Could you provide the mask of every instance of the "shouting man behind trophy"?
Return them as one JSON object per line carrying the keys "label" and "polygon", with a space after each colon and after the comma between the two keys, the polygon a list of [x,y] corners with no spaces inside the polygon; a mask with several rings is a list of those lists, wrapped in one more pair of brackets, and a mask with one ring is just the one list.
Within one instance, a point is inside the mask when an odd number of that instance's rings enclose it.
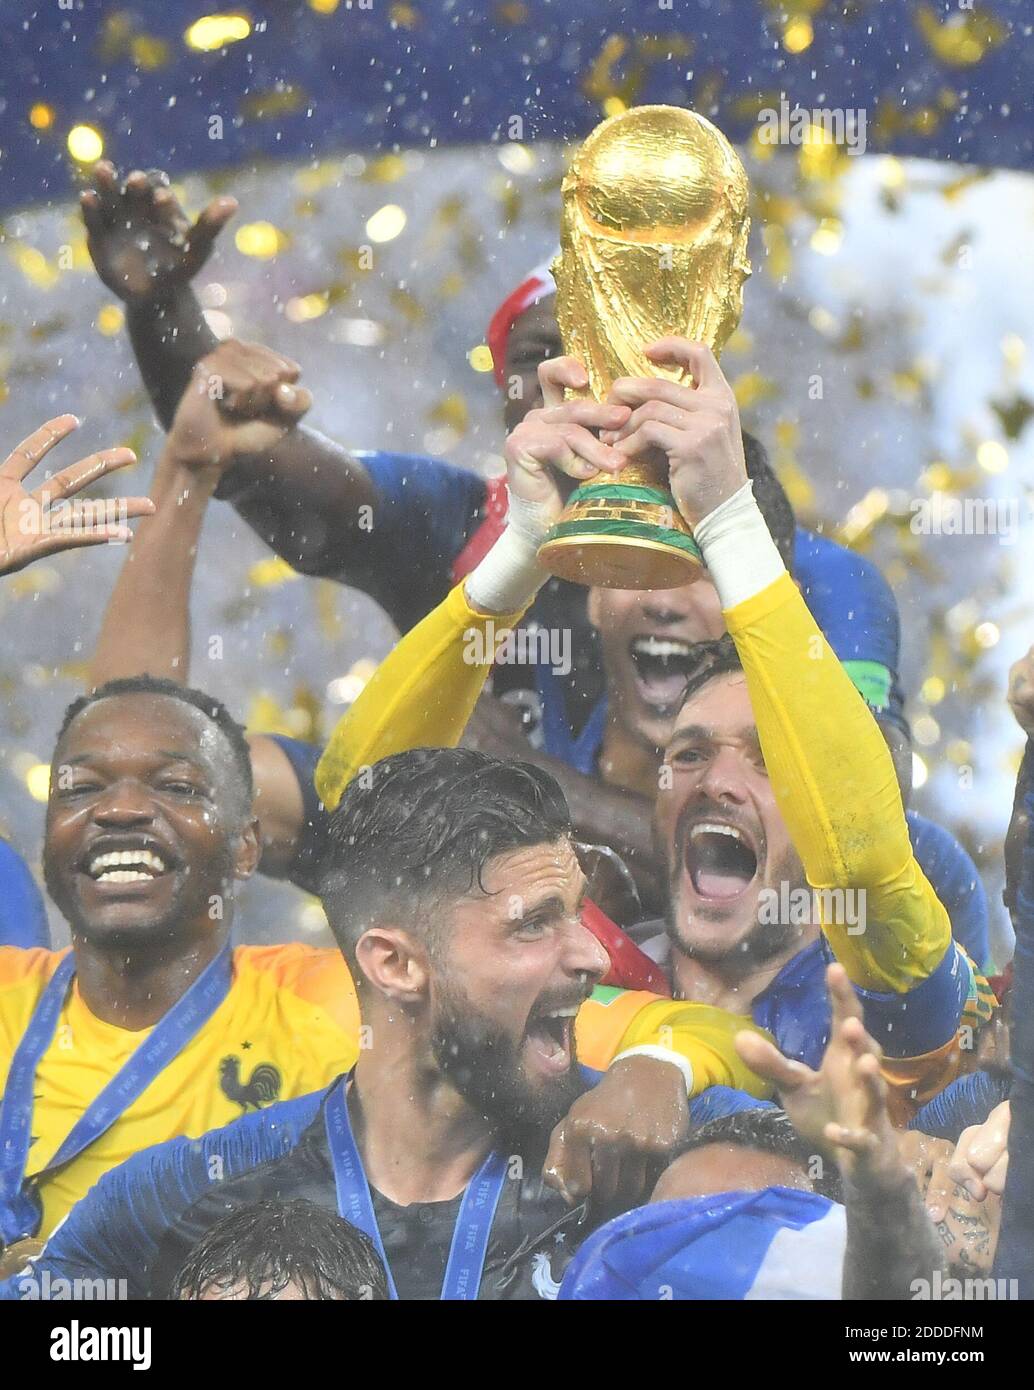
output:
{"label": "shouting man behind trophy", "polygon": [[[556,468],[583,479],[539,553],[543,564],[581,582],[629,588],[685,582],[705,564],[718,593],[729,638],[715,644],[712,664],[692,677],[666,753],[655,825],[667,865],[669,903],[663,930],[645,948],[665,968],[675,997],[705,1002],[753,1017],[795,1063],[814,1064],[830,1033],[822,972],[835,956],[862,997],[866,1027],[880,1043],[898,1117],[942,1087],[959,1069],[959,1021],[987,1016],[980,978],[951,937],[949,917],[913,854],[891,755],[866,704],[830,648],[789,575],[751,491],[735,397],[714,355],[739,313],[746,220],[742,170],[720,133],[690,113],[642,107],[599,127],[579,153],[565,182],[562,253],[558,268],[558,317],[569,354],[540,368],[545,406],[527,416],[507,440],[507,458],[532,470]],[[584,396],[630,413],[617,428],[593,430]],[[674,237],[680,208],[696,235],[662,263],[658,253]],[[811,910],[787,912],[780,904],[807,900]],[[755,1049],[747,1060],[763,1071],[768,1058]]]}

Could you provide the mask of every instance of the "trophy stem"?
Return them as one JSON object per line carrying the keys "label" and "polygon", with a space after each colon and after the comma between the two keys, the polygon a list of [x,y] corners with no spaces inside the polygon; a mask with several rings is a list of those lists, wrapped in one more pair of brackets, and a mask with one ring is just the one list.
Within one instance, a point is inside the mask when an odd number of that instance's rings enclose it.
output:
{"label": "trophy stem", "polygon": [[562,515],[537,552],[540,560],[554,575],[583,585],[643,590],[677,588],[691,582],[701,574],[701,554],[669,491],[660,487],[621,483],[615,480],[582,485],[572,493]]}

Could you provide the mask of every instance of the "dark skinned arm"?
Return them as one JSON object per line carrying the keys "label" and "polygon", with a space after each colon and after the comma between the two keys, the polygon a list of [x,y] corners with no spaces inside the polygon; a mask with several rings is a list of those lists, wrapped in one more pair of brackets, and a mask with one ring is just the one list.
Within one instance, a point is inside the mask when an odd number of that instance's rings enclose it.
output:
{"label": "dark skinned arm", "polygon": [[851,1178],[844,1177],[847,1235],[842,1294],[844,1300],[909,1301],[913,1296],[913,1283],[921,1279],[930,1285],[934,1270],[946,1271],[946,1263],[936,1230],[927,1213],[918,1185],[902,1163],[896,1173],[892,1165],[860,1164]]}
{"label": "dark skinned arm", "polygon": [[[132,171],[122,183],[114,167],[105,160],[94,169],[94,186],[81,197],[90,253],[101,280],[126,303],[130,339],[147,389],[163,429],[169,430],[195,364],[218,346],[189,283],[206,262],[220,231],[237,208],[233,198],[216,198],[191,225],[178,203],[164,174]],[[371,592],[393,618],[390,581],[398,559],[381,541],[377,528],[362,530],[360,507],[377,505],[378,493],[366,470],[348,452],[311,428],[300,425],[268,447],[243,450],[223,465],[215,496],[230,500],[244,520],[279,554],[302,573],[338,578]]]}
{"label": "dark skinned arm", "polygon": [[[367,588],[389,557],[378,554],[378,532],[360,529],[361,506],[376,507],[378,492],[363,466],[343,448],[310,427],[299,425],[267,450],[238,455],[222,475],[214,496],[232,503],[238,513],[273,550],[303,574],[343,578],[356,587]],[[189,286],[181,286],[170,296],[155,303],[131,304],[128,315],[130,337],[143,379],[162,426],[168,430],[195,363],[218,345]]]}
{"label": "dark skinned arm", "polygon": [[[294,385],[298,369],[262,349],[249,349],[259,368],[276,379],[277,386],[266,403],[269,412],[261,421],[241,417],[242,399],[235,393],[240,353],[224,343],[194,368],[154,474],[152,496],[157,514],[146,517],[109,600],[91,665],[92,687],[113,679],[148,674],[186,684],[190,676],[190,600],[196,557],[207,506],[217,484],[224,459],[232,455],[239,434],[263,430],[271,437],[288,430],[310,401],[308,393]],[[255,807],[262,833],[261,872],[276,877],[291,875],[304,825],[304,808],[298,780],[285,753],[273,739],[254,734],[249,739],[255,788]],[[220,397],[214,400],[210,389],[218,384]]]}

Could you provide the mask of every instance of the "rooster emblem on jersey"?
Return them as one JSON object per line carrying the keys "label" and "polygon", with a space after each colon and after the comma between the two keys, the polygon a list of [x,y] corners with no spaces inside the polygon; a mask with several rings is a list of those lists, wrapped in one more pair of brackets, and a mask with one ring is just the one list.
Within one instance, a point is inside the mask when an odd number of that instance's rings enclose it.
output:
{"label": "rooster emblem on jersey", "polygon": [[258,1109],[277,1100],[280,1093],[282,1083],[281,1072],[270,1063],[261,1063],[255,1066],[246,1082],[241,1078],[241,1059],[234,1054],[222,1058],[219,1069],[221,1089],[228,1099],[242,1107],[244,1114],[251,1108]]}

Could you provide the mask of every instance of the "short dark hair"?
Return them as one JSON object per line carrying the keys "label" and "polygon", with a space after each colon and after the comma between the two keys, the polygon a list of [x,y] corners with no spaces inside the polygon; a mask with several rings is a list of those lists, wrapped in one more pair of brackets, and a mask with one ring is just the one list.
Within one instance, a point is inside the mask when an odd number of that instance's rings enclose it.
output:
{"label": "short dark hair", "polygon": [[789,498],[769,462],[765,448],[752,434],[742,432],[747,475],[753,484],[753,494],[787,570],[793,576],[795,569],[795,553],[796,519]]}
{"label": "short dark hair", "polygon": [[333,933],[349,961],[354,964],[356,943],[367,927],[393,913],[419,930],[419,917],[450,896],[460,897],[477,885],[483,889],[483,874],[488,862],[500,853],[551,842],[571,835],[570,815],[562,789],[551,775],[529,763],[494,758],[468,748],[418,748],[384,758],[351,782],[328,823],[321,867],[321,896]]}
{"label": "short dark hair", "polygon": [[250,807],[254,792],[251,756],[244,729],[233,717],[223,703],[216,698],[196,688],[185,686],[166,678],[141,675],[110,680],[74,700],[66,710],[57,735],[56,747],[72,723],[83,711],[103,699],[136,694],[148,694],[172,698],[199,710],[220,729],[231,748],[247,802]]}
{"label": "short dark hair", "polygon": [[[843,1198],[840,1174],[835,1162],[815,1153],[814,1149],[800,1135],[784,1110],[770,1106],[742,1110],[714,1118],[698,1128],[680,1146],[671,1161],[693,1150],[714,1144],[736,1145],[782,1156],[796,1163],[807,1172],[817,1193],[833,1201],[841,1202]],[[821,1159],[817,1174],[813,1175],[812,1170],[816,1156]]]}
{"label": "short dark hair", "polygon": [[171,1299],[200,1299],[206,1290],[244,1289],[236,1295],[243,1300],[270,1300],[292,1283],[299,1285],[309,1299],[357,1301],[388,1300],[386,1272],[374,1245],[366,1235],[337,1214],[305,1199],[282,1201],[267,1200],[238,1208],[209,1229],[189,1254],[172,1285]]}
{"label": "short dark hair", "polygon": [[702,641],[694,645],[692,652],[694,664],[688,675],[680,706],[680,710],[693,695],[714,678],[743,671],[741,659],[732,636],[726,633],[719,638]]}

